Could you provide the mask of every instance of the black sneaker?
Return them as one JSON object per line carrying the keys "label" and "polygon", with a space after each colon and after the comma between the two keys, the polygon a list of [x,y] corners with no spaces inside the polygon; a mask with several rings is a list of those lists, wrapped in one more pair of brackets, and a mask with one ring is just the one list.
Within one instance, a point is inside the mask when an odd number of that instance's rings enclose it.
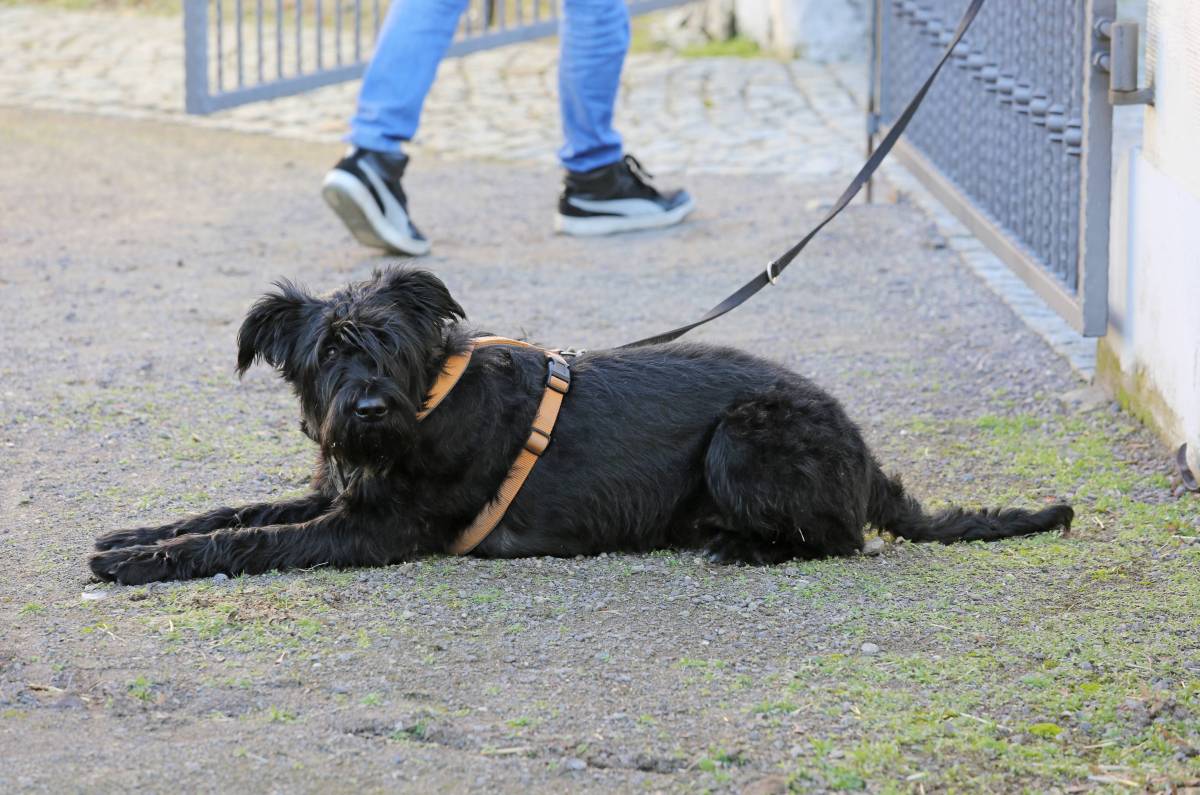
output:
{"label": "black sneaker", "polygon": [[325,177],[322,186],[322,195],[358,241],[365,245],[414,256],[426,255],[430,250],[430,244],[408,217],[406,197],[401,186],[401,179],[408,161],[407,155],[398,153],[392,154],[362,149],[352,148]]}
{"label": "black sneaker", "polygon": [[661,193],[649,184],[651,177],[634,157],[626,155],[621,161],[583,173],[568,172],[563,193],[559,198],[555,227],[558,232],[578,236],[603,235],[618,232],[667,226],[678,223],[694,209],[694,203],[688,192],[681,190]]}

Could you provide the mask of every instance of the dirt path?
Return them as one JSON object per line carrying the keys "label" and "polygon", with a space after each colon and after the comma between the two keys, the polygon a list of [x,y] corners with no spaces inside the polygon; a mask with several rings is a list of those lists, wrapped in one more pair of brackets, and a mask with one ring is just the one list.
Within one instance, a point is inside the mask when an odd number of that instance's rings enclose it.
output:
{"label": "dirt path", "polygon": [[[563,791],[858,789],[881,791],[1157,786],[1200,778],[1199,504],[1173,498],[1163,454],[1151,437],[1106,404],[1087,411],[1058,397],[1078,388],[1067,368],[941,246],[922,217],[907,206],[853,207],[773,291],[706,333],[773,357],[814,377],[844,400],[884,459],[930,504],[1074,500],[1080,516],[1072,535],[951,549],[889,544],[881,556],[764,568],[714,568],[680,554],[502,562],[438,559],[374,570],[312,572],[128,589],[90,586],[83,560],[96,532],[302,489],[311,457],[286,390],[262,369],[238,383],[232,373],[235,326],[254,297],[282,274],[327,290],[380,264],[352,243],[320,203],[315,184],[336,153],[309,145],[170,126],[0,109],[0,616],[0,790]],[[445,278],[477,324],[551,343],[595,347],[622,342],[692,316],[786,244],[839,186],[732,177],[689,178],[702,210],[679,231],[581,243],[548,234],[557,175],[529,167],[415,162],[409,184],[417,220],[437,241],[427,265]]]}

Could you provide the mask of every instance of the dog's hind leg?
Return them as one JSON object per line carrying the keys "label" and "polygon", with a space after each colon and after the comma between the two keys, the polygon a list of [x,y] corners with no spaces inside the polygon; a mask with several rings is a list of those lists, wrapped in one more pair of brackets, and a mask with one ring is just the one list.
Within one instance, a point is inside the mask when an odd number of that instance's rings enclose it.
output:
{"label": "dog's hind leg", "polygon": [[707,525],[713,530],[704,545],[711,559],[724,562],[771,563],[797,557],[808,558],[852,554],[861,548],[866,517],[868,452],[858,432],[832,397],[802,383],[784,383],[733,403],[717,426],[706,452],[705,477],[709,495],[719,514]]}
{"label": "dog's hind leg", "polygon": [[209,512],[160,526],[136,528],[110,532],[97,537],[95,549],[102,551],[123,547],[152,544],[184,535],[209,533],[224,528],[248,528],[284,524],[298,524],[315,518],[329,509],[332,501],[318,492],[313,492],[301,498],[271,503],[260,503],[237,507],[222,507]]}
{"label": "dog's hind leg", "polygon": [[328,565],[335,567],[381,565],[411,556],[412,549],[398,549],[397,542],[405,537],[402,533],[389,533],[386,540],[370,530],[379,524],[361,522],[335,510],[303,524],[265,526],[257,528],[223,529],[200,535],[184,535],[155,544],[122,547],[93,554],[88,562],[93,572],[99,578],[125,584],[139,584],[153,581],[205,577],[221,573],[233,575]]}

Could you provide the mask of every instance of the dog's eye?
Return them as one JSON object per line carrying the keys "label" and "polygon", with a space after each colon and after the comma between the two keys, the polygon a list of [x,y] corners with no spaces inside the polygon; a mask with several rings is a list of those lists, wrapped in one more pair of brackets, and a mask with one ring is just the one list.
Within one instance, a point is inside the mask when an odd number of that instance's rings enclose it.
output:
{"label": "dog's eye", "polygon": [[336,358],[339,352],[337,346],[331,345],[324,349],[323,354],[323,359],[328,360]]}

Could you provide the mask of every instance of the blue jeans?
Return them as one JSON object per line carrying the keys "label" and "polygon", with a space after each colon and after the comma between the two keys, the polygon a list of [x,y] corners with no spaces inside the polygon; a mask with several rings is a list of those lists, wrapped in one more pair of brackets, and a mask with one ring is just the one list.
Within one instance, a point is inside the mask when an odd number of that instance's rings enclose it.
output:
{"label": "blue jeans", "polygon": [[[360,89],[358,105],[347,140],[357,147],[378,151],[395,152],[416,133],[423,103],[468,0],[392,0]],[[568,171],[583,172],[618,161],[622,155],[622,140],[611,124],[623,63],[630,39],[628,11],[624,0],[564,0],[560,26],[559,97],[564,143],[557,155]]]}

